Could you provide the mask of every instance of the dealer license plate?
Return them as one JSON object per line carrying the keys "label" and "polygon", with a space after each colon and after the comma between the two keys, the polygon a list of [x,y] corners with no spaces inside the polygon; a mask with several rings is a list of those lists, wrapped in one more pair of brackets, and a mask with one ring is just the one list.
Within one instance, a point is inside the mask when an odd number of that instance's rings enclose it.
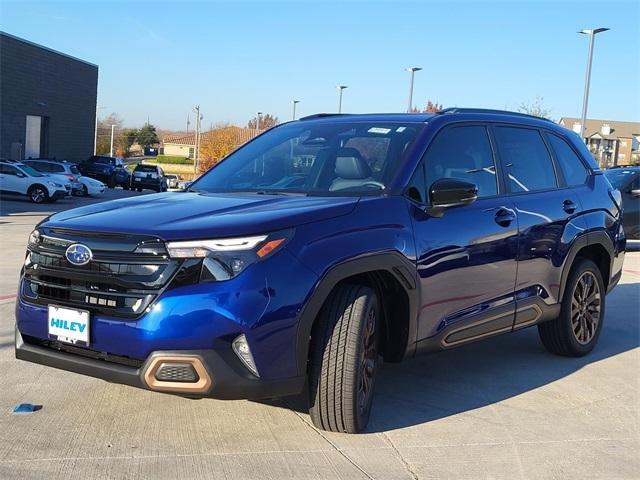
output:
{"label": "dealer license plate", "polygon": [[72,309],[49,304],[48,311],[48,329],[49,337],[58,341],[86,347],[89,346],[89,311]]}

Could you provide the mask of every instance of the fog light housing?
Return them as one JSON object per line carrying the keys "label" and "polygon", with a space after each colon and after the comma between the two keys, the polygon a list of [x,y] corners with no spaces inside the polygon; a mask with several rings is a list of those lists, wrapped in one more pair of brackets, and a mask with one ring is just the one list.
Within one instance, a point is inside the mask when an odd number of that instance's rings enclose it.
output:
{"label": "fog light housing", "polygon": [[255,375],[256,377],[260,376],[257,369],[255,362],[248,343],[245,335],[241,334],[233,340],[232,345],[234,351],[238,357],[249,371]]}

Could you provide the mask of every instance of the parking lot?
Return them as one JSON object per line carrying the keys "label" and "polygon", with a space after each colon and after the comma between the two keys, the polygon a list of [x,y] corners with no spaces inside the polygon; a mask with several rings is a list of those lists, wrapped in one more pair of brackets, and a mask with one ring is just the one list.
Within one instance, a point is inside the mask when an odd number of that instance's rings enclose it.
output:
{"label": "parking lot", "polygon": [[[585,358],[560,358],[545,352],[534,329],[383,367],[379,379],[368,433],[360,435],[331,434],[315,429],[297,398],[259,402],[245,401],[191,400],[131,388],[15,360],[13,346],[15,293],[26,240],[34,225],[51,212],[97,201],[139,194],[116,189],[99,198],[66,199],[54,204],[35,205],[25,200],[0,200],[0,246],[4,254],[0,269],[0,479],[80,478],[254,478],[431,479],[454,478],[529,479],[640,478],[639,386],[640,382],[640,248],[628,254],[621,283],[608,298],[604,330],[595,351]],[[24,402],[42,405],[42,410],[29,414],[12,414],[15,405]]]}

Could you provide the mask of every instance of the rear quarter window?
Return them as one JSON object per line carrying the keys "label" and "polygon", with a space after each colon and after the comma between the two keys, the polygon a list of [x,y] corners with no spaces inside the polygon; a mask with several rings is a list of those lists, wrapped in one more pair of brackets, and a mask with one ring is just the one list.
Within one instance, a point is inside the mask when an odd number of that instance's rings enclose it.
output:
{"label": "rear quarter window", "polygon": [[555,154],[558,163],[568,186],[577,186],[585,183],[588,175],[588,171],[579,157],[566,141],[559,137],[553,134],[548,134],[547,137]]}

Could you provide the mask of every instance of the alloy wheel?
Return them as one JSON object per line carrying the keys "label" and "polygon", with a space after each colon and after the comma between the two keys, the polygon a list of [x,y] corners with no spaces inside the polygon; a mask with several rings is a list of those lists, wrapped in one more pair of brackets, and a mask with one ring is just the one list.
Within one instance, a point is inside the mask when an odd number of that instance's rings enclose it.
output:
{"label": "alloy wheel", "polygon": [[571,324],[573,333],[578,343],[585,345],[589,343],[593,338],[597,331],[600,320],[601,310],[601,295],[599,283],[595,275],[591,271],[586,271],[579,278],[574,289],[571,306]]}
{"label": "alloy wheel", "polygon": [[367,316],[366,323],[362,337],[362,351],[360,365],[360,380],[358,388],[358,408],[361,415],[365,414],[371,403],[371,398],[373,393],[378,354],[377,349],[377,343],[376,326],[377,320],[375,308],[371,308]]}
{"label": "alloy wheel", "polygon": [[31,194],[31,200],[35,203],[41,203],[45,200],[46,196],[46,193],[40,188],[34,188]]}

